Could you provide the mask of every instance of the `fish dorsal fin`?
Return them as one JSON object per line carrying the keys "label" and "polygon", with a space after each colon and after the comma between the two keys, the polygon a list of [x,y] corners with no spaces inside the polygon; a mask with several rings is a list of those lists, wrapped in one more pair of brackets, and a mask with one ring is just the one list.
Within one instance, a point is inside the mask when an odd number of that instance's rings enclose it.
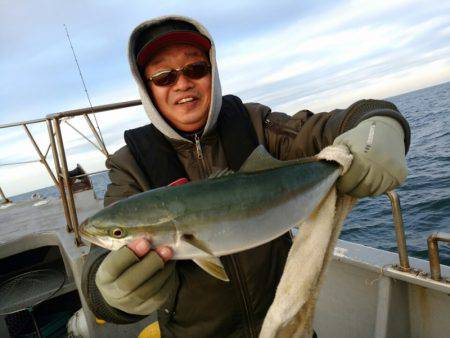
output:
{"label": "fish dorsal fin", "polygon": [[229,278],[225,271],[225,270],[219,258],[212,256],[209,256],[205,257],[193,259],[194,262],[206,272],[212,276],[223,281],[228,282],[229,282]]}
{"label": "fish dorsal fin", "polygon": [[258,145],[253,151],[245,161],[239,170],[239,172],[247,173],[252,172],[264,170],[277,168],[292,164],[291,160],[287,162],[285,161],[281,161],[273,157],[266,149],[263,145]]}
{"label": "fish dorsal fin", "polygon": [[273,157],[266,149],[263,145],[258,145],[245,161],[239,170],[239,172],[244,173],[248,173],[271,169],[279,168],[296,164],[303,164],[320,161],[314,156],[301,158],[292,160],[284,161],[279,160]]}

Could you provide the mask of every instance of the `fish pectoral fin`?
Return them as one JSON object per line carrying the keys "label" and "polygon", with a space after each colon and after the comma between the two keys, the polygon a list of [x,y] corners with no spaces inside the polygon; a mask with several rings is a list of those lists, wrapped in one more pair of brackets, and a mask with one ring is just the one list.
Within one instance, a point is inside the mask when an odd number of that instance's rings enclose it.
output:
{"label": "fish pectoral fin", "polygon": [[194,247],[205,253],[214,257],[213,253],[212,252],[206,243],[202,241],[195,237],[195,235],[189,234],[183,234],[181,237],[181,239]]}
{"label": "fish pectoral fin", "polygon": [[207,256],[209,257],[199,258],[193,259],[194,262],[207,273],[216,278],[226,282],[229,282],[229,278],[219,258],[212,256]]}
{"label": "fish pectoral fin", "polygon": [[205,257],[193,259],[196,264],[206,272],[214,277],[223,281],[229,282],[229,279],[219,258],[215,257],[210,249],[206,243],[200,240],[191,234],[182,234],[181,239],[207,255]]}

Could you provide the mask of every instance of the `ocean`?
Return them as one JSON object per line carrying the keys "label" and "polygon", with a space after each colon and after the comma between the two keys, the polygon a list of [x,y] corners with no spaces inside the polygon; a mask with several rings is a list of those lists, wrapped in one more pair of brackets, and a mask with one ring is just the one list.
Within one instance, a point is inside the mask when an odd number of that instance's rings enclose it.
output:
{"label": "ocean", "polygon": [[[442,231],[450,233],[450,81],[443,84],[415,91],[389,98],[405,116],[411,127],[411,143],[407,158],[409,173],[406,181],[397,191],[400,197],[405,228],[407,246],[409,255],[421,258],[428,258],[428,253],[426,240],[433,232]],[[397,250],[394,228],[390,206],[387,196],[362,199],[352,211],[346,221],[340,238],[346,240],[394,252]],[[450,244],[441,243],[440,248],[441,264],[450,265]]]}
{"label": "ocean", "polygon": [[[450,82],[422,89],[386,99],[395,103],[410,124],[412,132],[410,149],[407,158],[409,173],[407,180],[397,191],[400,196],[408,251],[410,256],[427,259],[428,255],[427,246],[427,237],[436,231],[450,232]],[[387,195],[373,198],[365,198],[360,200],[347,219],[340,237],[345,240],[393,252],[397,251],[394,227],[390,205]],[[93,186],[98,197],[103,197],[109,180],[107,174],[103,173],[92,176]],[[58,197],[58,192],[53,186],[13,197],[10,197],[14,202],[29,199],[34,192],[46,197]],[[450,265],[450,245],[443,242],[440,246],[441,264]]]}

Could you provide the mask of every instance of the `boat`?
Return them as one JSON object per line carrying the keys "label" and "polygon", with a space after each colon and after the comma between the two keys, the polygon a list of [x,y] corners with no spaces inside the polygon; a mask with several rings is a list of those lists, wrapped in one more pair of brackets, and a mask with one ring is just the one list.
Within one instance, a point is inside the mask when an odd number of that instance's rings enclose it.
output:
{"label": "boat", "polygon": [[[90,247],[80,239],[78,228],[79,222],[103,208],[103,201],[97,197],[89,178],[100,172],[86,173],[81,167],[69,171],[61,124],[74,117],[83,118],[95,138],[95,143],[88,139],[105,157],[109,156],[101,134],[91,121],[92,114],[141,105],[140,100],[129,101],[50,114],[43,118],[2,125],[0,129],[22,127],[59,192],[59,198],[47,199],[35,194],[33,199],[15,203],[4,194],[0,186],[0,337],[54,337],[67,336],[94,337],[142,337],[158,336],[155,327],[156,316],[152,315],[133,325],[115,325],[96,318],[89,309],[81,291],[82,268]],[[313,326],[319,338],[336,337],[356,338],[367,337],[421,337],[445,338],[450,336],[450,267],[439,263],[439,242],[450,243],[450,234],[441,232],[432,234],[428,239],[428,260],[408,257],[399,197],[394,190],[387,194],[392,206],[393,219],[392,230],[396,232],[398,254],[342,240],[338,241],[324,281],[318,301]],[[33,124],[45,124],[48,131],[49,147],[46,151],[41,151],[28,127]],[[53,159],[53,169],[46,159],[50,149]],[[17,333],[26,326],[30,328],[28,333]],[[69,320],[69,334],[65,328]]]}

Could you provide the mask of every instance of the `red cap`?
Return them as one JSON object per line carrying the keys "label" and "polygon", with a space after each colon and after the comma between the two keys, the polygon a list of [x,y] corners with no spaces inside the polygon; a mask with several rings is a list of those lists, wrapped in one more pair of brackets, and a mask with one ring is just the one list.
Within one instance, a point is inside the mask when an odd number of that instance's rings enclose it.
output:
{"label": "red cap", "polygon": [[147,64],[149,60],[153,53],[159,49],[168,45],[176,43],[180,43],[191,44],[202,49],[207,52],[211,47],[211,43],[209,39],[202,35],[196,32],[190,31],[174,31],[161,35],[150,41],[142,47],[137,56],[137,62],[138,66],[143,67]]}

